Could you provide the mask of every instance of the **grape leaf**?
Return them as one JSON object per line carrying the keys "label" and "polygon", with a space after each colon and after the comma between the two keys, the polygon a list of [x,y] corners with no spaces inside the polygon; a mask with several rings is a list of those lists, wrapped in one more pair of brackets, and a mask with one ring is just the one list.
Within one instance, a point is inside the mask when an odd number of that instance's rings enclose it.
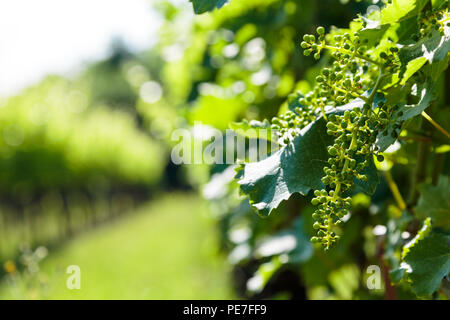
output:
{"label": "grape leaf", "polygon": [[392,24],[411,17],[412,16],[417,15],[420,10],[427,4],[429,0],[393,0],[392,2],[386,5],[386,7],[381,10],[381,23],[384,24],[388,23]]}
{"label": "grape leaf", "polygon": [[254,254],[257,259],[271,257],[270,261],[261,265],[257,270],[253,277],[249,280],[247,288],[254,293],[260,292],[275,273],[282,265],[287,263],[292,264],[297,264],[302,263],[310,259],[314,253],[313,246],[309,240],[309,238],[304,229],[304,224],[303,217],[298,217],[293,223],[291,228],[282,231],[273,236],[263,239],[258,245]]}
{"label": "grape leaf", "polygon": [[402,259],[406,257],[410,250],[412,248],[420,241],[430,234],[430,233],[432,229],[431,224],[431,220],[432,219],[428,218],[424,221],[424,223],[422,227],[418,232],[415,237],[411,240],[403,247],[401,255]]}
{"label": "grape leaf", "polygon": [[[374,193],[379,182],[379,178],[377,169],[373,160],[371,159],[369,163],[368,167],[364,168],[361,173],[368,176],[368,177],[367,181],[363,181],[358,179],[355,177],[353,181],[355,185],[355,190],[360,191],[358,192],[363,192],[370,195]],[[359,162],[357,157],[356,159],[358,163]],[[361,157],[361,161],[363,160]]]}
{"label": "grape leaf", "polygon": [[394,114],[385,131],[378,134],[376,144],[380,149],[380,151],[384,151],[391,145],[395,142],[400,132],[399,126],[406,120],[418,115],[429,106],[434,99],[435,99],[433,82],[428,80],[421,87],[416,84],[413,85],[413,91],[419,99],[418,103],[409,105],[405,104],[401,104],[399,110]]}
{"label": "grape leaf", "polygon": [[443,37],[438,30],[433,30],[431,36],[421,39],[413,44],[404,47],[400,49],[399,53],[399,57],[403,68],[412,60],[416,59],[420,57],[424,57],[431,63],[445,59],[447,55],[450,50],[450,28],[445,26],[444,31]]}
{"label": "grape leaf", "polygon": [[418,115],[429,106],[434,99],[435,99],[433,81],[427,81],[421,86],[414,84],[412,90],[419,99],[419,103],[409,105],[405,104],[401,105],[397,113],[398,117],[398,120],[403,121],[411,118]]}
{"label": "grape leaf", "polygon": [[439,9],[439,8],[444,6],[447,0],[431,0],[433,9]]}
{"label": "grape leaf", "polygon": [[228,0],[190,0],[193,4],[194,12],[197,14],[201,14],[205,12],[214,10],[216,8],[221,8],[224,4],[228,2]]}
{"label": "grape leaf", "polygon": [[[319,189],[323,187],[321,180],[323,176],[323,167],[327,164],[328,156],[327,147],[333,143],[333,137],[326,134],[326,121],[321,117],[301,130],[291,143],[283,147],[265,159],[258,162],[248,163],[243,166],[236,176],[240,185],[241,193],[248,195],[251,205],[264,215],[269,215],[271,211],[279,205],[281,201],[286,200],[295,192],[305,195],[312,189]],[[328,113],[336,113],[340,114],[347,110],[363,107],[364,101],[360,99],[356,99],[346,105],[339,107]],[[378,179],[369,179],[369,183],[358,185],[370,194],[378,182]],[[375,167],[368,167],[376,172],[369,174],[373,177],[377,175]]]}
{"label": "grape leaf", "polygon": [[395,268],[397,269],[390,270],[389,273],[390,280],[394,283],[398,283],[399,282],[404,278],[405,272],[406,270],[403,268]]}
{"label": "grape leaf", "polygon": [[333,138],[325,134],[326,130],[326,123],[324,119],[320,118],[303,129],[299,135],[295,137],[291,143],[283,147],[262,161],[245,164],[242,170],[238,172],[237,177],[241,192],[249,196],[251,204],[264,215],[269,215],[272,210],[277,207],[282,200],[286,200],[290,197],[292,193],[298,192],[304,195],[308,193],[311,188],[317,189],[322,187],[321,177],[323,176],[323,167],[326,163],[328,157],[327,146],[333,142]]}
{"label": "grape leaf", "polygon": [[255,257],[258,258],[268,257],[278,255],[286,254],[288,258],[287,262],[292,263],[301,263],[309,259],[313,253],[313,247],[304,229],[304,223],[303,218],[300,217],[295,220],[291,228],[282,231],[273,236],[267,238],[261,241],[255,251]]}
{"label": "grape leaf", "polygon": [[253,276],[247,281],[247,290],[249,293],[256,294],[261,292],[269,281],[273,276],[282,266],[284,262],[280,258],[279,256],[274,256],[271,260],[267,262],[260,265]]}
{"label": "grape leaf", "polygon": [[389,27],[389,24],[385,24],[381,25],[379,21],[373,20],[368,19],[363,17],[364,19],[367,23],[366,27],[362,28],[358,33],[358,35],[363,43],[365,43],[369,46],[371,46],[379,42]]}
{"label": "grape leaf", "polygon": [[406,271],[411,282],[412,289],[415,294],[422,297],[426,297],[430,295],[438,289],[443,278],[449,274],[450,270],[450,236],[432,231],[429,235],[417,241],[414,246],[411,247],[404,258],[404,261],[407,265]]}
{"label": "grape leaf", "polygon": [[422,218],[430,217],[432,219],[433,225],[448,228],[450,227],[450,179],[446,176],[441,176],[438,185],[434,186],[429,184],[423,185],[420,188],[421,193],[416,210],[417,217]]}
{"label": "grape leaf", "polygon": [[410,77],[416,73],[428,60],[424,57],[419,57],[417,58],[412,60],[407,63],[402,79],[400,83],[402,85],[404,85]]}

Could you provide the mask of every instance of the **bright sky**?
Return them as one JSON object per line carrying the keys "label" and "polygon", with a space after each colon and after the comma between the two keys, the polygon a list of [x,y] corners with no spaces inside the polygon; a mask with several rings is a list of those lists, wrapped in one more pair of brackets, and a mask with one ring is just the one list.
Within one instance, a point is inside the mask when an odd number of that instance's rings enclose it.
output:
{"label": "bright sky", "polygon": [[156,32],[162,20],[151,10],[150,4],[151,0],[12,0],[1,0],[0,5],[0,95],[6,95],[11,94],[39,80],[48,73],[62,73],[74,71],[86,61],[90,61],[107,56],[112,39],[116,36],[121,37],[130,48],[136,50],[147,48],[156,41]]}

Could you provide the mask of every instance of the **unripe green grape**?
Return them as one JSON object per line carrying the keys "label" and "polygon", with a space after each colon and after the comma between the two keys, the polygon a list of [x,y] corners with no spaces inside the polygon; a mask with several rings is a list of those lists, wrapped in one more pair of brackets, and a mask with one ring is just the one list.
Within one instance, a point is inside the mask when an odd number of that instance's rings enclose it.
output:
{"label": "unripe green grape", "polygon": [[331,147],[328,149],[328,153],[333,156],[337,155],[338,152],[337,151],[334,147]]}
{"label": "unripe green grape", "polygon": [[329,184],[330,180],[328,176],[323,177],[321,179],[322,183],[326,184],[325,185]]}
{"label": "unripe green grape", "polygon": [[349,166],[351,169],[355,167],[356,165],[356,160],[354,159],[350,159],[349,162]]}
{"label": "unripe green grape", "polygon": [[317,230],[320,228],[320,224],[317,222],[316,221],[313,225],[313,228]]}
{"label": "unripe green grape", "polygon": [[337,128],[335,124],[331,122],[328,122],[326,126],[328,129],[333,130],[337,130]]}
{"label": "unripe green grape", "polygon": [[325,31],[324,27],[320,26],[316,29],[316,30],[319,35],[323,35],[325,32]]}
{"label": "unripe green grape", "polygon": [[399,51],[400,50],[396,47],[391,47],[390,50],[391,52],[395,53]]}
{"label": "unripe green grape", "polygon": [[302,41],[301,43],[301,47],[304,49],[306,49],[308,47],[308,43],[306,41]]}
{"label": "unripe green grape", "polygon": [[314,236],[312,238],[311,236],[311,241],[312,243],[316,243],[320,242],[320,239],[318,237]]}
{"label": "unripe green grape", "polygon": [[280,129],[280,127],[276,124],[272,124],[271,127],[271,129],[276,130]]}

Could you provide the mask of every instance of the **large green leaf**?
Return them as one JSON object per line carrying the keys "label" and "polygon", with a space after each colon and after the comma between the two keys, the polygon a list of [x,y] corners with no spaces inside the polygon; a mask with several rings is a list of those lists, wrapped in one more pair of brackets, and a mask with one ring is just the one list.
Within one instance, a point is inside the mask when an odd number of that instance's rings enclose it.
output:
{"label": "large green leaf", "polygon": [[404,71],[402,79],[400,83],[402,85],[404,85],[410,77],[416,73],[428,60],[424,57],[418,57],[408,62]]}
{"label": "large green leaf", "polygon": [[258,210],[264,215],[269,215],[272,210],[277,207],[282,200],[287,200],[293,193],[298,192],[305,195],[313,188],[317,189],[322,187],[321,177],[323,176],[323,167],[326,163],[328,157],[327,148],[333,141],[333,137],[326,135],[326,123],[324,119],[320,118],[303,129],[299,135],[295,137],[291,143],[283,147],[267,158],[259,162],[249,163],[245,164],[242,170],[238,173],[237,177],[239,181],[241,192],[249,196],[251,205]]}
{"label": "large green leaf", "polygon": [[437,186],[427,184],[420,187],[421,194],[416,209],[416,213],[419,218],[424,218],[429,217],[432,219],[433,225],[448,228],[450,227],[450,179],[446,176],[441,176]]}
{"label": "large green leaf", "polygon": [[391,3],[387,4],[385,8],[382,9],[381,14],[381,23],[384,24],[388,23],[392,24],[411,17],[412,16],[417,15],[420,10],[426,5],[429,0],[393,0]]}
{"label": "large green leaf", "polygon": [[371,46],[375,44],[380,42],[380,40],[383,36],[389,27],[389,24],[385,24],[381,25],[379,21],[367,19],[365,19],[367,25],[358,32],[358,34],[363,43],[367,43],[368,46]]}
{"label": "large green leaf", "polygon": [[435,232],[432,232],[422,239],[417,241],[414,246],[411,247],[404,258],[404,262],[409,266],[406,269],[413,290],[415,294],[422,297],[426,297],[430,295],[438,289],[443,278],[449,274],[450,270],[450,236]]}
{"label": "large green leaf", "polygon": [[[241,192],[249,196],[251,205],[264,215],[269,215],[271,211],[279,205],[281,201],[286,200],[295,192],[305,195],[312,189],[319,189],[323,187],[321,180],[323,176],[323,168],[327,163],[328,156],[327,147],[333,143],[334,138],[326,134],[326,121],[321,117],[300,131],[290,144],[284,146],[263,161],[245,164],[236,177],[239,181]],[[355,100],[330,112],[340,114],[347,110],[362,108],[364,101],[360,99]],[[369,179],[370,183],[358,185],[366,192],[371,193],[379,179]],[[372,176],[376,176],[376,172]]]}
{"label": "large green leaf", "polygon": [[432,35],[429,37],[423,38],[411,45],[405,46],[399,50],[399,57],[401,62],[404,68],[411,60],[416,59],[420,57],[424,57],[431,63],[445,59],[450,49],[450,27],[445,27],[444,31],[444,35],[441,35],[439,31],[433,29]]}
{"label": "large green leaf", "polygon": [[196,14],[200,14],[205,12],[214,10],[216,8],[221,8],[224,4],[228,2],[228,0],[190,0],[193,4],[194,11]]}
{"label": "large green leaf", "polygon": [[412,89],[415,96],[419,99],[418,103],[414,104],[407,104],[401,105],[399,110],[397,113],[398,117],[397,120],[404,121],[409,119],[420,114],[424,110],[431,104],[435,98],[433,82],[431,81],[427,81],[422,85],[413,85]]}
{"label": "large green leaf", "polygon": [[431,0],[432,4],[432,6],[434,9],[439,8],[444,5],[447,0]]}

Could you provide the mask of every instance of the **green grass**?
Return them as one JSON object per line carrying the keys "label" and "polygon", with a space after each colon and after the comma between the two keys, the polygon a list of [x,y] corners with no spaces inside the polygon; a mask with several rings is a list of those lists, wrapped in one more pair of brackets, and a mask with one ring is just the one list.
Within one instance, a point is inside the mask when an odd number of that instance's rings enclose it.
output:
{"label": "green grass", "polygon": [[[217,235],[214,221],[209,216],[208,205],[194,194],[169,194],[158,198],[131,215],[77,237],[62,246],[56,251],[50,252],[48,257],[42,261],[40,274],[27,282],[23,277],[17,277],[15,281],[3,281],[0,287],[0,299],[27,299],[31,298],[46,299],[229,299],[234,297],[230,285],[228,268],[224,259],[217,251]],[[68,276],[65,272],[68,265],[78,265],[81,269],[81,290],[68,290],[65,284]]]}

